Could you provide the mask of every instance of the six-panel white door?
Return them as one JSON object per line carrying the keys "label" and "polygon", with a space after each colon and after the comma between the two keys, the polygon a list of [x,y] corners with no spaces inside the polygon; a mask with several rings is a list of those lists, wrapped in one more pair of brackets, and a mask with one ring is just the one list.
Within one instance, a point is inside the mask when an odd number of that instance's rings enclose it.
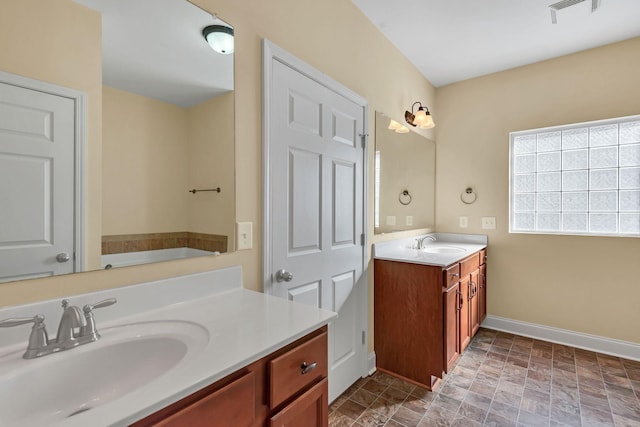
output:
{"label": "six-panel white door", "polygon": [[[269,110],[270,122],[269,174],[270,185],[271,224],[266,224],[271,230],[272,294],[295,301],[338,312],[339,316],[329,326],[329,397],[334,399],[362,375],[365,346],[361,320],[362,314],[359,288],[367,285],[362,281],[364,248],[362,241],[363,230],[363,149],[361,137],[364,127],[365,108],[284,64],[274,59],[272,66],[272,81]],[[277,272],[281,270],[287,272],[278,278]]]}
{"label": "six-panel white door", "polygon": [[0,82],[0,282],[70,273],[74,271],[74,190],[75,104],[72,99]]}

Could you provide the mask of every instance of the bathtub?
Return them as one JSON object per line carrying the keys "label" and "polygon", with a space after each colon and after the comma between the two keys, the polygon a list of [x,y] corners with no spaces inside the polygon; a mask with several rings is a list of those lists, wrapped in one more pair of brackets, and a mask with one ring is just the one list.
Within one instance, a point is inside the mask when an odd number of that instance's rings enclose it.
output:
{"label": "bathtub", "polygon": [[187,258],[205,256],[216,256],[221,254],[217,251],[214,252],[184,247],[178,248],[154,250],[133,252],[104,255],[101,256],[101,264],[102,268],[108,268],[135,265]]}

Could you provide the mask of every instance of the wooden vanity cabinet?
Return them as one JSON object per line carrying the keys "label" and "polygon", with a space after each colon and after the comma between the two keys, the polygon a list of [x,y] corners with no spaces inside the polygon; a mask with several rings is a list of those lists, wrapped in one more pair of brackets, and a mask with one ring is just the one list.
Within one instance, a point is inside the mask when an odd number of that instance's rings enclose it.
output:
{"label": "wooden vanity cabinet", "polygon": [[444,337],[444,372],[448,373],[458,359],[460,352],[459,323],[460,317],[459,313],[460,307],[459,307],[461,295],[459,283],[457,282],[444,292],[444,316],[445,322],[443,339]]}
{"label": "wooden vanity cabinet", "polygon": [[486,316],[486,267],[484,263],[486,251],[482,250],[446,268],[426,265],[374,259],[374,345],[378,369],[432,390],[437,386],[440,378],[451,370],[460,355],[469,344]]}
{"label": "wooden vanity cabinet", "polygon": [[486,250],[480,251],[480,262],[478,284],[479,289],[478,294],[478,300],[479,322],[482,323],[485,319],[487,315],[487,279],[486,281],[487,273],[486,262],[487,258],[486,254]]}
{"label": "wooden vanity cabinet", "polygon": [[283,426],[287,425],[319,427],[328,425],[328,389],[327,374],[328,370],[327,327],[325,326],[201,390],[133,424],[134,427],[180,427],[185,426],[194,427],[217,426],[215,427]]}
{"label": "wooden vanity cabinet", "polygon": [[460,351],[461,353],[466,349],[472,338],[471,331],[471,325],[470,306],[472,302],[470,297],[471,293],[471,288],[470,290],[471,283],[470,276],[466,275],[461,278],[460,283],[460,291],[459,314],[460,318],[459,323],[459,329]]}

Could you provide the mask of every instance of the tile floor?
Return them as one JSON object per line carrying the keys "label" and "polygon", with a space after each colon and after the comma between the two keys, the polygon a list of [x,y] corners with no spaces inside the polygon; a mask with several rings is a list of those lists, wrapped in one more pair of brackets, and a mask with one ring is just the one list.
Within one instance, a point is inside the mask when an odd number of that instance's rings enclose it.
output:
{"label": "tile floor", "polygon": [[430,392],[380,372],[358,381],[329,406],[329,426],[542,426],[615,426],[619,427],[640,426],[640,363],[565,346],[485,329],[481,329],[461,357],[456,366],[446,377],[436,392]]}

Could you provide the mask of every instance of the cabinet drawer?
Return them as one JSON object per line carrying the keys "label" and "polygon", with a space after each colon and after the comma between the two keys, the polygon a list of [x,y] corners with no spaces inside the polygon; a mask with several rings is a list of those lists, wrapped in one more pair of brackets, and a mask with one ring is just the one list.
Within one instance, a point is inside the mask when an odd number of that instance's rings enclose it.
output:
{"label": "cabinet drawer", "polygon": [[460,266],[461,271],[460,273],[462,278],[470,274],[479,268],[479,256],[477,253],[460,262]]}
{"label": "cabinet drawer", "polygon": [[[304,388],[327,375],[327,333],[325,332],[294,348],[269,362],[270,389],[269,402],[271,410],[276,407]],[[304,366],[308,366],[305,373]],[[315,363],[315,368],[310,367]]]}
{"label": "cabinet drawer", "polygon": [[448,289],[459,281],[460,277],[460,264],[455,264],[443,270],[444,274],[443,282],[446,289]]}
{"label": "cabinet drawer", "polygon": [[479,265],[483,265],[486,263],[487,257],[487,253],[486,249],[484,249],[479,252]]}

